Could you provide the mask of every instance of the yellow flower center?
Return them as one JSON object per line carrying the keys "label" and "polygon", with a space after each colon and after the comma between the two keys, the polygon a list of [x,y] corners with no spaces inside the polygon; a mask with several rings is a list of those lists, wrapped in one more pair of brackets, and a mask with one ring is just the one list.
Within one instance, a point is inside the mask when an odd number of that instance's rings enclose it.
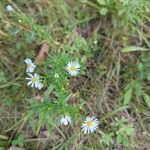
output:
{"label": "yellow flower center", "polygon": [[70,71],[75,71],[76,69],[76,67],[75,66],[71,66],[70,69]]}
{"label": "yellow flower center", "polygon": [[91,127],[93,125],[92,121],[87,121],[87,123],[86,123],[88,127]]}
{"label": "yellow flower center", "polygon": [[33,67],[32,66],[31,64],[27,64],[28,69],[29,67]]}
{"label": "yellow flower center", "polygon": [[37,80],[36,77],[32,77],[31,80],[33,82],[35,82]]}

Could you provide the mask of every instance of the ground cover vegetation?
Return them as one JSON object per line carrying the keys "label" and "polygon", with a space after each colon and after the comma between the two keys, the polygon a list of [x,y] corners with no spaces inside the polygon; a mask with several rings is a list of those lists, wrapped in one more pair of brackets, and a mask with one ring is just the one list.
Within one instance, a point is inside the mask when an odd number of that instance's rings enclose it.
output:
{"label": "ground cover vegetation", "polygon": [[0,3],[0,150],[10,149],[31,150],[149,150],[150,124],[150,87],[150,0],[31,0],[1,0]]}

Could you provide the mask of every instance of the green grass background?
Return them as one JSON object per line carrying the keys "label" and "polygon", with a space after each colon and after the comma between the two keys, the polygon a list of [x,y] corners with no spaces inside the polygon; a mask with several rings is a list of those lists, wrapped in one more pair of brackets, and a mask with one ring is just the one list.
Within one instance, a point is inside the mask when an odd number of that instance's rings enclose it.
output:
{"label": "green grass background", "polygon": [[[150,145],[149,135],[150,129],[150,113],[149,109],[150,105],[150,44],[150,0],[52,0],[0,0],[0,149],[7,149],[12,145],[17,145],[28,150],[82,150],[120,150],[124,149],[131,150],[150,150]],[[48,79],[45,79],[46,88],[40,91],[29,89],[26,84],[25,77],[26,77],[24,59],[29,57],[35,60],[37,57],[40,49],[46,41],[49,46],[48,58],[49,62],[54,61],[63,63],[63,59],[62,53],[65,52],[65,57],[75,57],[83,63],[82,74],[77,78],[69,80],[69,88],[75,100],[75,105],[79,103],[80,109],[79,116],[94,115],[98,116],[101,123],[99,129],[95,134],[87,135],[83,135],[80,130],[81,118],[74,120],[74,124],[69,127],[64,128],[58,124],[58,120],[52,121],[53,115],[50,118],[52,125],[48,127],[30,114],[31,107],[34,106],[37,111],[41,109],[41,103],[38,102],[37,98],[45,96],[45,91],[50,92],[45,89],[49,86]],[[103,141],[110,141],[102,137],[103,133],[108,134],[114,132],[116,137],[119,130],[111,125],[116,118],[126,118],[127,122],[127,126],[132,125],[135,130],[135,136],[128,136],[128,146],[122,146],[122,144],[117,144],[113,138],[112,144],[107,144]],[[38,70],[44,77],[43,71],[47,77],[49,72],[45,62],[38,62],[39,67]],[[10,5],[14,8],[15,13],[6,11],[6,5]],[[53,93],[48,97],[53,100]]]}

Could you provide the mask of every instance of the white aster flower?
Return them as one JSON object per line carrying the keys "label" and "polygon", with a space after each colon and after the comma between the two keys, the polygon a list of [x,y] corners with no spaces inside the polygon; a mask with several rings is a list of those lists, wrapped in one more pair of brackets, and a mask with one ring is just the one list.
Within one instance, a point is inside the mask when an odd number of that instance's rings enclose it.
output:
{"label": "white aster flower", "polygon": [[25,79],[29,80],[30,81],[26,84],[29,86],[34,87],[40,90],[43,86],[43,84],[41,82],[39,75],[38,76],[35,72],[33,76],[31,73],[29,73],[27,74],[31,77]]}
{"label": "white aster flower", "polygon": [[72,122],[70,117],[67,115],[66,115],[62,117],[60,122],[62,122],[60,123],[66,126],[70,124],[72,123],[70,122]]}
{"label": "white aster flower", "polygon": [[66,69],[71,76],[76,76],[79,72],[80,68],[80,64],[79,63],[75,61],[72,61],[68,63]]}
{"label": "white aster flower", "polygon": [[11,5],[7,5],[6,7],[7,11],[11,12],[14,11],[14,10]]}
{"label": "white aster flower", "polygon": [[35,69],[36,67],[32,61],[32,60],[27,58],[27,59],[24,60],[24,61],[27,65],[26,73],[27,72],[28,73],[32,73]]}
{"label": "white aster flower", "polygon": [[91,131],[91,133],[95,132],[98,127],[99,123],[98,119],[97,119],[93,116],[91,117],[86,117],[86,119],[82,125],[82,132],[83,130],[84,134],[88,134],[87,133],[89,134]]}

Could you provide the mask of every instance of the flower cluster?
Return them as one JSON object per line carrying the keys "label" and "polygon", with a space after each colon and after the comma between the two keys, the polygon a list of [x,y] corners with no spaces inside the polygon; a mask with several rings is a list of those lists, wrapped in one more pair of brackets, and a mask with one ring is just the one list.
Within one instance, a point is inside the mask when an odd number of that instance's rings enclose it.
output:
{"label": "flower cluster", "polygon": [[[87,134],[95,132],[98,127],[99,123],[98,119],[93,116],[91,117],[86,117],[86,118],[81,127],[84,134]],[[62,116],[60,123],[63,125],[67,126],[68,125],[72,123],[72,121],[70,117],[71,116],[66,115],[64,116]]]}
{"label": "flower cluster", "polygon": [[[87,134],[95,132],[98,127],[99,123],[98,119],[97,119],[93,116],[91,117],[86,117],[85,121],[84,122],[81,127],[84,134]],[[72,61],[68,63],[66,69],[71,76],[76,76],[79,72],[80,68],[80,64],[79,63],[75,61]],[[60,122],[62,122],[60,123],[66,126],[72,123],[70,116],[66,115],[64,117],[63,115]]]}
{"label": "flower cluster", "polygon": [[[34,87],[40,90],[43,86],[42,82],[41,84],[40,76],[36,74],[37,73],[32,74],[34,71],[36,67],[34,63],[33,63],[31,59],[28,58],[23,61],[27,64],[26,74],[27,73],[29,77],[25,79],[30,81],[27,83],[27,85],[32,87],[32,88]],[[68,63],[66,69],[71,76],[75,76],[79,73],[80,67],[79,63],[75,61],[72,61]]]}
{"label": "flower cluster", "polygon": [[33,64],[32,60],[27,58],[26,60],[25,58],[24,62],[27,64],[27,68],[26,71],[29,77],[28,77],[24,79],[28,80],[27,85],[32,87],[33,88],[34,87],[40,90],[42,87],[43,89],[43,84],[41,83],[40,76],[37,74],[36,73],[32,74],[34,71],[36,67],[34,63]]}
{"label": "flower cluster", "polygon": [[[27,85],[32,87],[32,88],[34,87],[40,90],[43,86],[43,84],[41,82],[39,75],[35,74],[37,73],[32,74],[35,70],[36,66],[32,61],[31,59],[26,59],[23,61],[27,64],[27,68],[26,71],[29,77],[25,79],[27,79],[28,80]],[[91,117],[86,117],[86,118],[81,127],[84,134],[87,134],[95,132],[98,127],[99,123],[98,119],[93,116]],[[76,76],[79,73],[80,69],[80,65],[79,63],[75,61],[72,61],[68,63],[66,67],[66,71],[72,76]],[[60,123],[63,125],[67,126],[71,124],[72,122],[72,120],[70,116],[69,115],[65,115],[60,119]],[[55,73],[54,79],[55,78],[59,77],[59,75]]]}

